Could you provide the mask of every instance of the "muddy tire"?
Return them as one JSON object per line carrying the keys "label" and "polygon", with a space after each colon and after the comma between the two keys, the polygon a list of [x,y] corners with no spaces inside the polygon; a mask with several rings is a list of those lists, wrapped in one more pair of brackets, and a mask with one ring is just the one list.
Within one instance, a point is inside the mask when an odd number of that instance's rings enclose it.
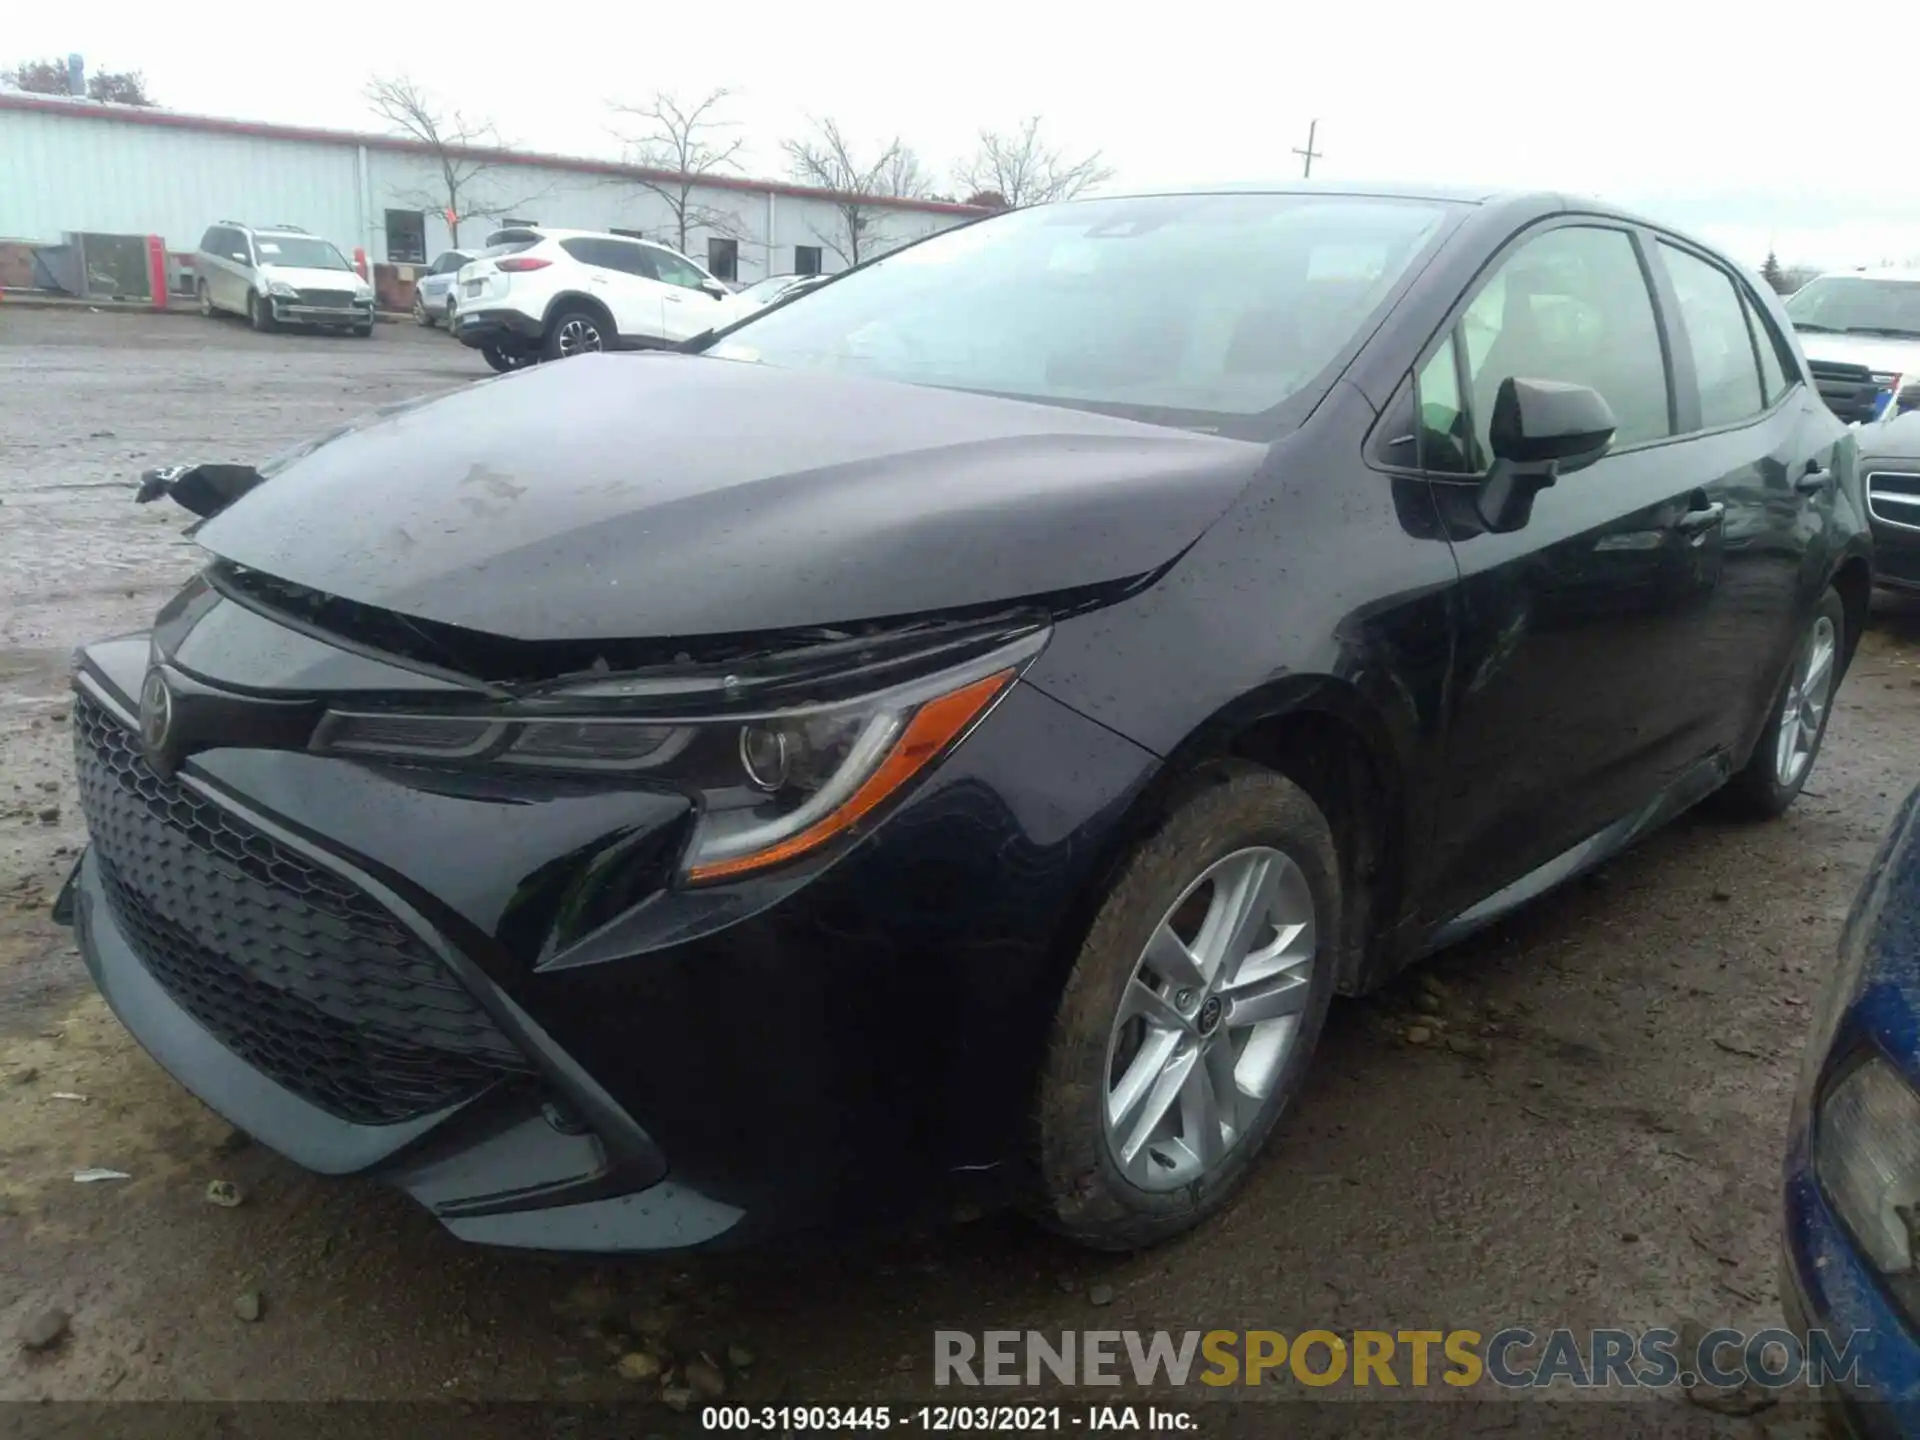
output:
{"label": "muddy tire", "polygon": [[196,282],[196,295],[199,312],[202,317],[211,319],[216,317],[216,311],[212,302],[209,289],[204,280]]}
{"label": "muddy tire", "polygon": [[271,304],[263,299],[257,291],[249,290],[247,304],[247,316],[254,330],[263,333],[272,333],[278,328],[272,313]]}
{"label": "muddy tire", "polygon": [[533,363],[536,357],[522,352],[508,351],[496,346],[489,345],[481,348],[481,353],[491,368],[500,373],[508,373],[525,367]]}
{"label": "muddy tire", "polygon": [[1849,652],[1845,606],[1836,589],[1827,589],[1794,648],[1751,757],[1716,797],[1720,810],[1734,818],[1754,820],[1773,819],[1786,811],[1803,789],[1816,763]]}
{"label": "muddy tire", "polygon": [[[1064,988],[1036,1089],[1027,1155],[1027,1207],[1042,1223],[1084,1245],[1127,1251],[1160,1242],[1202,1223],[1233,1195],[1300,1085],[1328,1011],[1340,949],[1342,890],[1336,843],[1328,822],[1303,789],[1273,772],[1236,761],[1199,773],[1159,828],[1125,861],[1098,911]],[[1164,1118],[1154,1121],[1154,1108],[1167,1096]]]}

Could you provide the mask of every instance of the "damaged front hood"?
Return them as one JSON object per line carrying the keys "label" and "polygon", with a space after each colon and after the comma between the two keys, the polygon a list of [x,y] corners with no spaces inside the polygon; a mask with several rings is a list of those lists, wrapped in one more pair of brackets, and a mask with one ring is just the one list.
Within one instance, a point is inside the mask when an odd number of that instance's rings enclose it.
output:
{"label": "damaged front hood", "polygon": [[1066,409],[949,391],[679,355],[583,356],[481,384],[336,434],[301,454],[200,529],[196,539],[220,558],[332,595],[424,620],[525,640],[736,634],[904,616],[1043,595],[1145,574],[1176,557],[1248,484],[1266,447]]}

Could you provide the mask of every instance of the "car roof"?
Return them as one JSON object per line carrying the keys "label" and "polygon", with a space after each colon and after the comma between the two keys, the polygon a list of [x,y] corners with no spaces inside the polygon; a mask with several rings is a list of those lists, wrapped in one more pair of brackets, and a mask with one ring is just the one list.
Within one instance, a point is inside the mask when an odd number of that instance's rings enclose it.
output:
{"label": "car roof", "polygon": [[521,232],[537,235],[544,239],[557,240],[576,238],[611,239],[667,251],[677,255],[681,253],[668,244],[632,235],[623,235],[608,231],[537,226],[502,226],[489,234]]}
{"label": "car roof", "polygon": [[1827,271],[1819,275],[1815,279],[1843,278],[1862,279],[1901,283],[1920,284],[1920,270],[1908,267],[1862,267],[1854,269]]}
{"label": "car roof", "polygon": [[1425,184],[1390,182],[1376,183],[1334,182],[1299,179],[1264,181],[1252,180],[1158,186],[1103,192],[1080,197],[1088,200],[1231,193],[1293,194],[1424,200],[1471,204],[1483,204],[1496,199],[1522,198],[1514,192],[1486,186]]}

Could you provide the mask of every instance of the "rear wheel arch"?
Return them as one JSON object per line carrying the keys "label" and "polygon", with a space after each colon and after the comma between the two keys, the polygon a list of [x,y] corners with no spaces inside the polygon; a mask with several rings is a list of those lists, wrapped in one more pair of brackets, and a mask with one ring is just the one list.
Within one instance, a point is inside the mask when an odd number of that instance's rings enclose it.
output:
{"label": "rear wheel arch", "polygon": [[584,292],[567,291],[556,295],[548,303],[542,317],[542,334],[548,333],[557,317],[566,311],[579,310],[592,316],[597,324],[603,327],[603,334],[609,343],[607,348],[613,348],[611,343],[618,338],[618,328],[611,313],[602,301]]}

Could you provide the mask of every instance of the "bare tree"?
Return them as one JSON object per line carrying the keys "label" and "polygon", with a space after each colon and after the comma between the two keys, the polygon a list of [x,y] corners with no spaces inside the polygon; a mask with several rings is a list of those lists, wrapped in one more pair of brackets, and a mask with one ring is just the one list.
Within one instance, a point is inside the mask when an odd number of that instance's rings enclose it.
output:
{"label": "bare tree", "polygon": [[838,222],[828,231],[814,230],[816,237],[846,265],[853,266],[886,246],[883,226],[887,207],[871,203],[882,197],[921,198],[930,191],[930,182],[915,153],[896,136],[870,159],[860,159],[834,119],[813,120],[813,134],[807,138],[782,142],[793,176],[800,182],[833,193]]}
{"label": "bare tree", "polygon": [[742,224],[738,215],[700,202],[695,195],[704,177],[738,171],[734,160],[746,141],[730,134],[735,122],[720,118],[719,112],[730,92],[717,88],[696,104],[686,105],[667,92],[658,92],[644,105],[614,105],[615,111],[637,122],[629,129],[616,128],[629,164],[658,173],[658,178],[639,178],[638,185],[661,199],[669,207],[678,249],[686,254],[690,230],[705,229],[741,239]]}
{"label": "bare tree", "polygon": [[[69,74],[66,60],[41,60],[22,63],[10,71],[0,72],[0,79],[25,92],[66,96],[69,92]],[[143,73],[138,71],[114,72],[101,70],[86,79],[87,95],[94,100],[151,108],[155,104],[146,92]]]}
{"label": "bare tree", "polygon": [[1012,132],[981,131],[978,153],[955,173],[961,191],[999,197],[1006,208],[1018,208],[1072,197],[1113,177],[1112,169],[1101,164],[1098,151],[1071,163],[1040,137],[1040,118],[1034,115]]}
{"label": "bare tree", "polygon": [[460,111],[444,109],[407,77],[373,78],[363,92],[372,109],[396,131],[428,147],[438,174],[438,185],[431,191],[410,191],[399,198],[424,210],[438,211],[446,217],[452,245],[460,245],[460,223],[473,218],[498,218],[525,207],[543,191],[506,200],[482,177],[503,167],[502,162],[474,152],[506,147],[492,123],[469,121]]}

